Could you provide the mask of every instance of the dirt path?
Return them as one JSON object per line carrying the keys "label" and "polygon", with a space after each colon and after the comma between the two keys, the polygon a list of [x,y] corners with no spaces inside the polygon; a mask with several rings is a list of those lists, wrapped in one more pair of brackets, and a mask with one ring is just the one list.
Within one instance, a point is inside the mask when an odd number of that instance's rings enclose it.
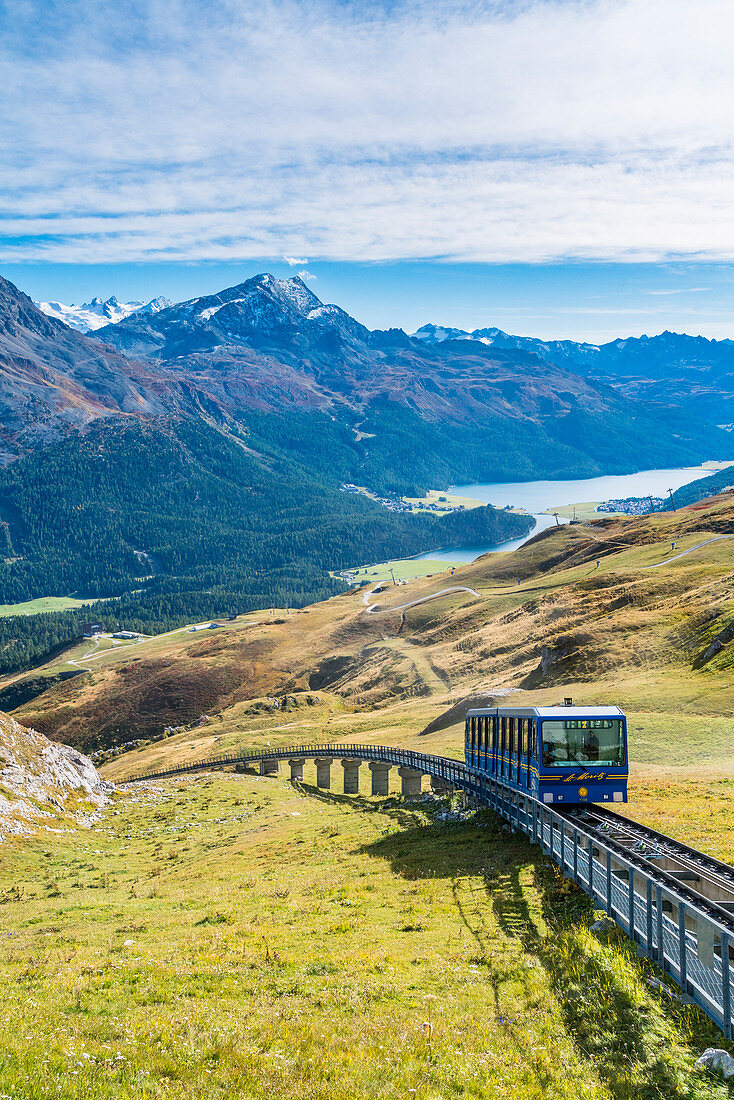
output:
{"label": "dirt path", "polygon": [[382,640],[375,648],[392,650],[398,653],[412,664],[418,676],[426,685],[432,694],[443,694],[451,687],[448,677],[437,668],[426,654],[418,647],[400,638],[391,638]]}

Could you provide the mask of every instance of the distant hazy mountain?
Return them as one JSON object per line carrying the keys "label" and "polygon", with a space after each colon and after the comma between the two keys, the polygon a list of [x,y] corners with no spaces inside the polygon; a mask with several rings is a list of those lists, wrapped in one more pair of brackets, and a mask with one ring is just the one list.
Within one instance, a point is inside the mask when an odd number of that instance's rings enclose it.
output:
{"label": "distant hazy mountain", "polygon": [[600,348],[596,345],[568,340],[554,341],[542,341],[536,338],[511,335],[498,328],[489,327],[470,331],[453,328],[446,328],[432,324],[425,324],[413,334],[413,338],[427,344],[437,344],[447,340],[474,341],[499,349],[516,349],[526,351],[538,356],[543,361],[575,366],[589,364],[596,361]]}
{"label": "distant hazy mountain", "polygon": [[426,324],[413,334],[413,338],[428,346],[457,341],[479,342],[498,349],[518,348],[531,353],[545,362],[565,366],[577,373],[607,383],[630,397],[643,399],[649,405],[678,406],[713,424],[730,426],[734,421],[734,340],[717,340],[666,331],[658,335],[621,338],[599,345],[568,340],[548,341],[508,334],[497,328],[484,328],[471,331]]}
{"label": "distant hazy mountain", "polygon": [[73,328],[85,333],[94,331],[106,325],[118,323],[134,313],[148,314],[157,312],[171,305],[170,301],[163,297],[158,297],[146,303],[142,301],[120,302],[113,296],[106,300],[96,297],[89,302],[78,305],[67,305],[56,301],[35,303],[45,314],[61,321]]}

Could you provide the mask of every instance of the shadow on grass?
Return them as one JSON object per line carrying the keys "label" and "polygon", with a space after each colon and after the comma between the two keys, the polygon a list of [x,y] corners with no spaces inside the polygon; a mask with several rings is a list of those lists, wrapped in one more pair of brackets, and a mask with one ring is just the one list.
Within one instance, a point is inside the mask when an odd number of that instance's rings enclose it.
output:
{"label": "shadow on grass", "polygon": [[300,781],[297,785],[299,790],[325,804],[336,805],[365,812],[389,816],[404,829],[425,827],[422,823],[430,820],[426,804],[406,802],[396,796],[389,796],[378,800],[362,795],[343,794]]}
{"label": "shadow on grass", "polygon": [[[681,1007],[668,1000],[639,993],[638,983],[630,980],[630,966],[640,979],[656,971],[649,962],[640,959],[622,933],[614,933],[611,946],[590,938],[582,928],[593,921],[592,904],[584,893],[564,879],[557,867],[522,836],[509,834],[490,811],[483,811],[477,825],[416,825],[415,820],[403,830],[363,846],[363,852],[389,861],[394,872],[409,880],[431,877],[450,879],[458,917],[473,937],[481,962],[491,956],[491,915],[506,936],[519,940],[525,953],[534,956],[544,969],[568,1029],[582,1057],[591,1060],[614,1100],[648,1100],[671,1097],[698,1098],[729,1095],[729,1089],[697,1074],[691,1075],[691,1060],[681,1044],[681,1033],[697,1045],[721,1046],[722,1035],[698,1009]],[[462,901],[461,879],[472,876],[482,879],[484,907]],[[380,803],[369,803],[367,808],[380,812]]]}

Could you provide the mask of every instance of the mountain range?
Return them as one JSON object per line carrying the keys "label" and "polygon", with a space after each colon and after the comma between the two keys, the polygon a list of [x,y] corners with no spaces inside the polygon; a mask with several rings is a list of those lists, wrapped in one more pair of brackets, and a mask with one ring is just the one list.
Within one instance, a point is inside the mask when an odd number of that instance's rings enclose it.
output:
{"label": "mountain range", "polygon": [[687,337],[644,341],[627,341],[613,353],[590,345],[544,345],[482,329],[484,335],[368,329],[339,307],[323,303],[299,277],[281,281],[266,273],[216,293],[154,310],[138,310],[87,335],[46,314],[13,284],[0,278],[0,452],[5,468],[0,471],[0,602],[11,603],[53,593],[119,600],[110,614],[140,628],[172,626],[188,617],[225,614],[231,607],[300,604],[340,590],[329,570],[465,542],[498,542],[528,530],[529,519],[489,508],[446,517],[392,513],[369,500],[339,491],[346,481],[386,494],[412,495],[457,482],[583,477],[734,457],[734,437],[691,413],[694,390],[728,383],[729,347]]}
{"label": "mountain range", "polygon": [[154,313],[172,304],[169,300],[163,297],[158,297],[146,302],[140,301],[120,302],[113,296],[105,300],[100,297],[95,297],[89,302],[78,305],[66,305],[57,301],[43,302],[39,301],[35,302],[39,309],[47,315],[63,322],[70,327],[85,333],[91,332],[111,323],[116,323],[135,313]]}
{"label": "mountain range", "polygon": [[619,338],[600,345],[569,340],[542,341],[536,338],[511,335],[497,328],[483,328],[470,331],[425,324],[412,335],[428,347],[450,342],[478,342],[498,350],[515,349],[530,353],[545,363],[561,365],[584,376],[608,383],[629,396],[659,403],[684,406],[705,420],[729,426],[734,420],[734,340],[718,340],[667,331],[654,336]]}
{"label": "mountain range", "polygon": [[[480,344],[499,352],[526,353],[542,363],[612,387],[628,397],[654,404],[683,407],[709,423],[730,426],[734,419],[734,340],[717,340],[666,331],[658,335],[620,338],[599,345],[571,340],[549,340],[510,334],[494,326],[471,330],[428,324],[409,335],[400,330],[370,332],[337,306],[323,304],[300,279],[278,280],[266,274],[216,294],[176,305],[162,296],[147,303],[95,298],[81,306],[67,306],[57,302],[38,303],[44,312],[82,331],[96,331],[125,353],[163,361],[200,354],[210,355],[242,346],[265,353],[269,348],[280,366],[284,355],[313,354],[319,344],[317,359],[324,365],[330,345],[350,362],[372,360],[377,352],[412,348],[419,358],[439,345]],[[288,378],[288,391],[303,389],[302,379]],[[160,323],[146,323],[154,315],[166,311]],[[114,335],[110,328],[131,320]],[[253,292],[256,287],[266,292],[259,296]],[[280,373],[273,363],[270,367],[274,374]],[[192,370],[200,365],[189,360]]]}

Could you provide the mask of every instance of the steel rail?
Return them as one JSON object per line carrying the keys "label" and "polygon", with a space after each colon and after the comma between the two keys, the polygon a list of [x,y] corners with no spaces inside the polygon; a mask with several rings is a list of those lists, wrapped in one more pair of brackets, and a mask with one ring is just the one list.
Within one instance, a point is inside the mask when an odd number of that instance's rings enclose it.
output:
{"label": "steel rail", "polygon": [[[628,840],[634,843],[654,840],[656,851],[652,853],[631,847],[618,836],[610,836],[603,817],[593,812],[586,812],[586,806],[583,812],[573,810],[560,812],[571,821],[578,820],[607,844],[628,857],[637,865],[645,868],[663,882],[675,887],[678,893],[694,902],[734,931],[734,887],[728,878],[706,872],[696,867],[695,862],[676,852],[676,842],[670,838],[653,830],[639,831],[635,828],[636,823],[619,816],[619,825],[614,826],[615,830],[627,834]],[[732,901],[721,903],[724,899],[713,899],[693,886],[689,875],[694,875],[701,881],[707,881],[712,887],[729,893]],[[678,871],[686,875],[684,879],[679,878],[675,868],[661,868],[655,861],[661,857],[679,863]],[[592,826],[589,821],[595,819],[602,822],[602,826]],[[734,869],[722,864],[731,874]]]}
{"label": "steel rail", "polygon": [[430,775],[488,805],[515,830],[522,831],[560,866],[564,874],[578,884],[636,944],[639,953],[652,959],[679,984],[685,1000],[698,1005],[731,1039],[734,1035],[734,914],[695,890],[671,870],[660,868],[653,859],[609,833],[613,830],[656,844],[672,860],[700,862],[689,870],[704,870],[727,893],[734,881],[734,868],[596,804],[581,809],[557,809],[489,774],[455,759],[381,745],[311,743],[283,748],[268,748],[220,755],[201,761],[132,776],[130,782],[168,778],[205,770],[267,761],[309,758],[350,758],[406,767]]}
{"label": "steel rail", "polygon": [[663,841],[675,857],[687,860],[693,865],[711,875],[715,875],[734,889],[734,867],[716,858],[691,847],[685,843],[612,811],[600,804],[591,804],[578,813],[592,814],[601,820],[609,822],[610,827],[628,830],[632,829],[642,838],[657,844]]}

